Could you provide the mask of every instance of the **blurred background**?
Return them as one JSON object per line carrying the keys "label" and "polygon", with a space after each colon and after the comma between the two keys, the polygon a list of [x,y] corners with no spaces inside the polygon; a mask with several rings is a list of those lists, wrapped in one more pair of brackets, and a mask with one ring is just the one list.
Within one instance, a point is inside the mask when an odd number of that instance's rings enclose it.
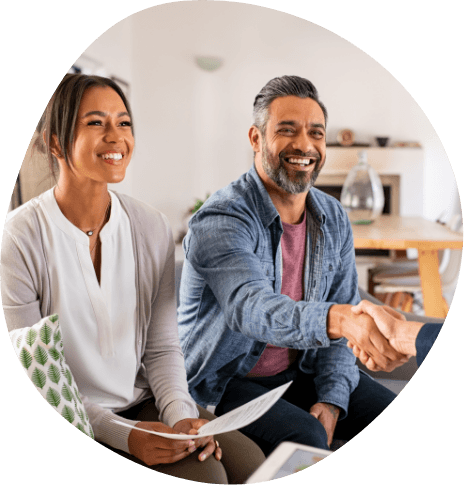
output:
{"label": "blurred background", "polygon": [[[252,104],[255,96],[271,78],[285,74],[306,77],[315,84],[329,113],[327,139],[328,146],[327,162],[318,183],[340,189],[346,175],[356,163],[360,148],[366,151],[368,160],[389,188],[389,211],[406,216],[420,216],[429,220],[447,220],[460,209],[455,178],[443,147],[427,118],[411,96],[384,68],[358,48],[331,32],[300,18],[265,8],[229,2],[199,1],[168,4],[146,9],[123,20],[104,33],[70,66],[69,71],[113,77],[127,93],[133,109],[136,140],[136,150],[125,180],[113,188],[142,200],[166,214],[171,224],[175,239],[181,240],[190,211],[197,201],[234,180],[250,168],[253,158],[247,135],[251,122]],[[52,186],[47,167],[39,153],[30,147],[25,157],[12,203],[12,208]],[[368,270],[377,259],[359,255],[358,260],[361,286],[368,287]],[[345,148],[338,145],[337,136],[342,129],[350,129],[354,136],[354,145]],[[376,137],[388,137],[387,147],[379,147]],[[452,288],[446,296],[450,302],[454,292]],[[391,260],[391,253],[378,256]]]}

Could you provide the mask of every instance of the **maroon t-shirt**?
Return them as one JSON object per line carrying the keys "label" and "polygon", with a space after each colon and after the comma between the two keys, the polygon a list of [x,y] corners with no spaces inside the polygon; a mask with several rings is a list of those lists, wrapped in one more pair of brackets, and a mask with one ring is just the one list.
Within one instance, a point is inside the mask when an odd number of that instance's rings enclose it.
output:
{"label": "maroon t-shirt", "polygon": [[[305,211],[302,223],[294,224],[282,223],[284,231],[281,241],[282,257],[283,261],[282,284],[282,288],[281,293],[288,296],[295,301],[301,301],[303,298],[303,281],[306,235],[306,213]],[[268,343],[259,360],[253,368],[248,374],[249,377],[254,377],[273,376],[287,369],[295,361],[297,352],[292,349],[278,347]]]}

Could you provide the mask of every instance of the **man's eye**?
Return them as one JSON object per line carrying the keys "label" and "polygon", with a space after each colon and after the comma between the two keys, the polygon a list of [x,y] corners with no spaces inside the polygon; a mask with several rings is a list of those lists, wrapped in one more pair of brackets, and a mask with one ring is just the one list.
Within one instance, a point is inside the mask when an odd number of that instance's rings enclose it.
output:
{"label": "man's eye", "polygon": [[130,121],[123,121],[122,123],[121,121],[121,126],[130,127],[132,126],[132,122]]}

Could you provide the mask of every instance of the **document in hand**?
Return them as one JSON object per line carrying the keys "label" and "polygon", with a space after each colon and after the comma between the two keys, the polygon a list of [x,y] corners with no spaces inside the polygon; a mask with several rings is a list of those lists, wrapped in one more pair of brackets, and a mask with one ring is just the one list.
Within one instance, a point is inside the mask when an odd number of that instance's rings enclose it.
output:
{"label": "document in hand", "polygon": [[[266,413],[285,392],[292,382],[292,381],[279,387],[211,421],[199,428],[198,433],[195,438],[215,435],[239,429],[244,427],[256,420]],[[186,434],[173,434],[158,432],[146,429],[136,428],[137,430],[153,434],[171,439],[186,440]],[[135,427],[119,421],[113,420],[116,424],[131,428]]]}

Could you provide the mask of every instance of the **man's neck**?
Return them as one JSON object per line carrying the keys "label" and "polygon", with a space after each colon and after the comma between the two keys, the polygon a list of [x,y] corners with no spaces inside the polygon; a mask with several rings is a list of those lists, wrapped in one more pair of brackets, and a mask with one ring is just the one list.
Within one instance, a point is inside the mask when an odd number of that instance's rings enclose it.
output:
{"label": "man's neck", "polygon": [[269,193],[270,197],[280,216],[282,222],[290,224],[298,224],[303,220],[307,193],[297,194],[298,195],[289,194],[284,198],[280,197],[276,194]]}

